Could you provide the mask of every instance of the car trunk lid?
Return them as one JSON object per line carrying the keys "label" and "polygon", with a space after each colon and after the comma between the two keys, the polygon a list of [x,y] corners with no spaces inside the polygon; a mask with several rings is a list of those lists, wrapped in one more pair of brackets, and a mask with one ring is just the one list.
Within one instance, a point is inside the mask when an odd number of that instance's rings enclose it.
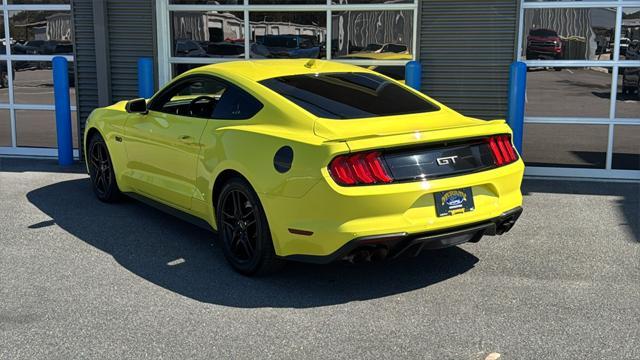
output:
{"label": "car trunk lid", "polygon": [[[343,142],[347,144],[351,153],[356,153],[373,151],[378,152],[387,171],[394,181],[411,181],[420,179],[453,176],[485,170],[496,166],[495,156],[492,152],[490,140],[492,135],[501,134],[511,134],[510,130],[503,120],[486,121],[468,118],[454,113],[449,116],[442,114],[421,114],[413,116],[356,120],[319,120],[315,127],[316,134],[324,137],[331,141]],[[506,142],[502,146],[512,147],[510,139],[504,138]],[[328,125],[326,121],[333,121]]]}

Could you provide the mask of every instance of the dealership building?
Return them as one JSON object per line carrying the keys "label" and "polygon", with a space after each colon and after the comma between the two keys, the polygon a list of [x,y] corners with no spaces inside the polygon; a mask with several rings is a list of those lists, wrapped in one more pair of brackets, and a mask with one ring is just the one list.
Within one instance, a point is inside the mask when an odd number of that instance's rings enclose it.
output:
{"label": "dealership building", "polygon": [[315,58],[336,60],[370,68],[402,81],[405,63],[418,59],[422,67],[422,91],[467,116],[489,119],[506,118],[510,63],[520,59],[528,67],[523,152],[528,175],[624,179],[640,179],[640,0],[564,1],[505,0],[3,0],[0,33],[4,46],[0,52],[0,155],[56,157],[52,60],[56,55],[68,58],[74,140],[77,156],[82,156],[81,135],[86,118],[94,108],[138,96],[138,59],[145,57],[154,59],[155,88],[163,86],[175,76],[196,66],[240,59],[284,58]]}

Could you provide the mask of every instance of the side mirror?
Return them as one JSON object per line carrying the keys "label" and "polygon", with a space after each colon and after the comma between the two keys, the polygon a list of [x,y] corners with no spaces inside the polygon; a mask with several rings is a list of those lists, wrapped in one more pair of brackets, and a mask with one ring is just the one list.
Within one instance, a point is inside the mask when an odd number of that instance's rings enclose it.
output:
{"label": "side mirror", "polygon": [[138,99],[133,99],[127,102],[125,108],[128,113],[135,113],[144,114],[148,113],[147,104],[146,99],[142,98],[136,98]]}

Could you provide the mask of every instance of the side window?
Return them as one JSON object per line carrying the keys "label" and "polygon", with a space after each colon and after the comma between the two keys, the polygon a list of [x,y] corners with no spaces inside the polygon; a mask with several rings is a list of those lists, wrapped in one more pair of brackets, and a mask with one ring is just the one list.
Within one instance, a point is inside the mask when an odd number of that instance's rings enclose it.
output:
{"label": "side window", "polygon": [[153,101],[151,105],[151,110],[165,113],[191,117],[206,118],[210,118],[227,88],[227,84],[212,78],[196,78],[186,81],[174,87],[159,95],[158,99]]}
{"label": "side window", "polygon": [[251,118],[263,108],[263,104],[261,103],[251,95],[238,87],[230,85],[227,89],[214,110],[212,118],[216,119],[237,120],[243,120]]}

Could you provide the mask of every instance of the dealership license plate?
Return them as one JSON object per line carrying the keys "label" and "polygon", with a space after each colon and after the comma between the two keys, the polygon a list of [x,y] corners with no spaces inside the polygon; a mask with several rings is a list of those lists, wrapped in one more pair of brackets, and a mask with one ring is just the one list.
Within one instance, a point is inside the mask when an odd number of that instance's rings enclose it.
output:
{"label": "dealership license plate", "polygon": [[434,193],[436,209],[436,213],[438,217],[447,216],[472,211],[475,209],[473,198],[472,189],[470,188],[464,188],[462,189],[452,190]]}

